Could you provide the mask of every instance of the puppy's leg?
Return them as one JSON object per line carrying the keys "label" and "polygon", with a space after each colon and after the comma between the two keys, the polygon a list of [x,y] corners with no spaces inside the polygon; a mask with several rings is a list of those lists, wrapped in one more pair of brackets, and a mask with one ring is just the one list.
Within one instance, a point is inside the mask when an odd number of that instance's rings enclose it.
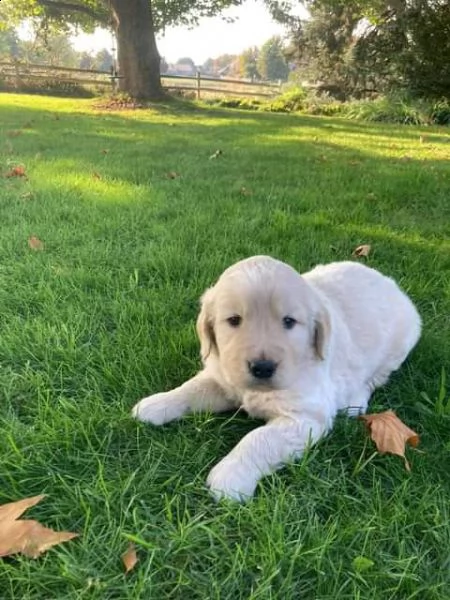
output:
{"label": "puppy's leg", "polygon": [[258,428],[247,434],[227,456],[212,469],[208,476],[207,483],[216,499],[224,497],[236,500],[245,500],[252,496],[260,478],[282,467],[286,462],[299,457],[308,445],[317,441],[330,429],[333,418],[323,419],[319,416],[299,416],[291,417],[278,417],[264,426]]}
{"label": "puppy's leg", "polygon": [[168,392],[158,393],[143,399],[134,406],[132,410],[133,416],[141,421],[150,422],[155,425],[160,425],[179,418],[188,412],[210,411],[219,412],[231,409],[235,406],[232,400],[228,396],[225,390],[212,378],[203,371],[180,386]]}

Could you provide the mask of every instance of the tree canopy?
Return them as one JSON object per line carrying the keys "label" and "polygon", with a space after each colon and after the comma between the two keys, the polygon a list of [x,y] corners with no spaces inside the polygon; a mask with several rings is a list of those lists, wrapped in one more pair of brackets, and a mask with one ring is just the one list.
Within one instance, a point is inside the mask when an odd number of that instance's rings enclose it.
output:
{"label": "tree canopy", "polygon": [[450,97],[450,13],[448,0],[312,0],[304,2],[310,12],[310,19],[306,21],[291,21],[291,40],[290,53],[306,78],[322,82],[341,97],[357,96],[370,90],[383,93],[395,90],[404,90],[421,96]]}

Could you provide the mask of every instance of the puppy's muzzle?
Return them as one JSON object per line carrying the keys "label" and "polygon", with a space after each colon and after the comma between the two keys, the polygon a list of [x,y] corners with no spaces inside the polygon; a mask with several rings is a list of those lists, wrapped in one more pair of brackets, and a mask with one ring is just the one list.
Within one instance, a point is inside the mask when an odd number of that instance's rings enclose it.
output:
{"label": "puppy's muzzle", "polygon": [[270,379],[274,374],[278,365],[274,361],[268,360],[256,360],[248,362],[248,367],[250,372],[255,378],[260,379]]}

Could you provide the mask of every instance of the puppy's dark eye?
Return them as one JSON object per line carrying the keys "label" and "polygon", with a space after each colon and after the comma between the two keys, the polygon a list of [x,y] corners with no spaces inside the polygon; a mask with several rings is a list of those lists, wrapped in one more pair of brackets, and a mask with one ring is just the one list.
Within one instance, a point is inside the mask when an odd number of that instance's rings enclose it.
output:
{"label": "puppy's dark eye", "polygon": [[293,318],[288,316],[285,316],[282,321],[283,321],[283,326],[284,328],[289,330],[293,328],[295,326],[296,322],[297,321]]}
{"label": "puppy's dark eye", "polygon": [[237,315],[234,315],[228,318],[227,317],[227,321],[231,327],[238,328],[241,323],[242,319],[241,316]]}

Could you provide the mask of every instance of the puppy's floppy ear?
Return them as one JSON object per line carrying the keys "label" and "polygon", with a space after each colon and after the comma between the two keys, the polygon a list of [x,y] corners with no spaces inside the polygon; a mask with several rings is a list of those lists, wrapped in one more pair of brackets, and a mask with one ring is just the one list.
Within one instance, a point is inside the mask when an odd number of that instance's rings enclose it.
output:
{"label": "puppy's floppy ear", "polygon": [[331,332],[331,321],[329,312],[326,307],[323,306],[320,311],[316,315],[314,319],[313,338],[313,345],[316,355],[319,359],[324,360],[327,356]]}
{"label": "puppy's floppy ear", "polygon": [[207,359],[211,352],[218,352],[214,330],[214,301],[214,288],[210,288],[206,290],[201,299],[201,309],[197,320],[196,327],[201,347],[200,351],[203,362]]}

